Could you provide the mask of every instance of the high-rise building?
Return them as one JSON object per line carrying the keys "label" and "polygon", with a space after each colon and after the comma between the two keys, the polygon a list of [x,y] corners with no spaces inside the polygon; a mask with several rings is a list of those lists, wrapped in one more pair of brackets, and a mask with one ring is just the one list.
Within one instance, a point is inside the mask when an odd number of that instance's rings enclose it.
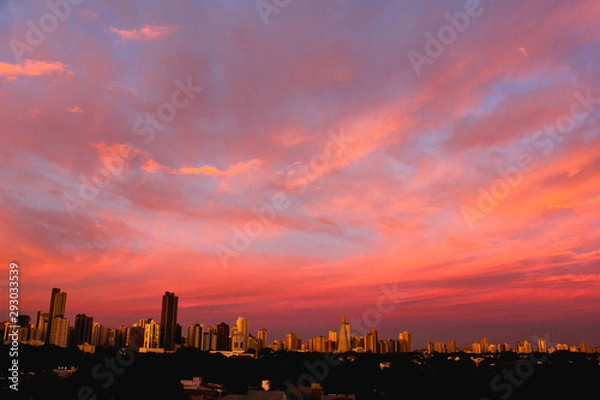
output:
{"label": "high-rise building", "polygon": [[198,324],[191,325],[188,329],[187,343],[189,347],[198,348],[196,349],[203,350],[204,334],[204,329],[202,324],[196,323]]}
{"label": "high-rise building", "polygon": [[118,345],[117,342],[117,329],[113,329],[107,328],[107,332],[106,330],[107,336],[107,342],[106,346],[111,347],[123,347],[122,345]]}
{"label": "high-rise building", "polygon": [[314,343],[314,347],[315,351],[319,352],[323,352],[327,351],[326,340],[324,336],[320,335],[316,337]]}
{"label": "high-rise building", "polygon": [[579,347],[580,351],[580,352],[584,353],[588,353],[590,352],[590,348],[587,342],[581,342]]}
{"label": "high-rise building", "polygon": [[52,328],[51,335],[49,339],[49,343],[57,346],[66,348],[68,344],[69,340],[69,319],[65,318],[61,315],[54,318],[52,322]]}
{"label": "high-rise building", "polygon": [[17,325],[18,325],[23,328],[29,328],[29,327],[31,320],[30,316],[28,315],[23,314],[19,314],[17,318]]}
{"label": "high-rise building", "polygon": [[231,331],[231,350],[235,352],[242,352],[244,351],[243,346],[244,346],[242,333],[238,330],[237,325],[234,325]]}
{"label": "high-rise building", "polygon": [[[114,330],[114,341],[113,346],[117,348],[128,347],[133,350],[135,346],[130,342],[131,331],[135,328],[122,325]],[[108,340],[108,333],[107,335],[107,342]],[[139,350],[139,345],[138,348]]]}
{"label": "high-rise building", "polygon": [[51,294],[50,305],[48,317],[48,326],[44,340],[46,342],[50,342],[50,337],[52,333],[52,327],[55,317],[59,316],[63,317],[65,314],[67,292],[61,292],[60,288],[53,288]]}
{"label": "high-rise building", "polygon": [[161,324],[157,323],[154,319],[149,319],[144,321],[143,325],[143,343],[141,347],[147,349],[161,348],[161,335],[162,331]]}
{"label": "high-rise building", "polygon": [[295,333],[291,332],[287,334],[286,333],[285,345],[285,349],[289,351],[290,350],[300,350],[301,348],[301,341]]}
{"label": "high-rise building", "polygon": [[338,340],[338,332],[330,329],[328,333],[328,339],[326,342],[326,351],[329,352],[334,352],[337,350]]}
{"label": "high-rise building", "polygon": [[504,343],[502,344],[498,344],[497,348],[498,350],[498,352],[505,352],[510,351],[510,345],[508,343]]}
{"label": "high-rise building", "polygon": [[45,341],[47,337],[49,321],[49,314],[45,312],[39,311],[38,310],[36,322],[36,326],[37,330],[36,339],[41,341]]}
{"label": "high-rise building", "polygon": [[337,351],[341,353],[347,352],[351,350],[351,329],[350,324],[346,322],[344,313],[342,315],[342,319],[340,329],[338,345]]}
{"label": "high-rise building", "polygon": [[436,341],[434,345],[434,350],[439,353],[445,353],[447,352],[446,345],[443,341]]}
{"label": "high-rise building", "polygon": [[556,350],[559,351],[569,351],[569,347],[568,344],[564,343],[562,343],[564,344],[558,343],[556,347]]}
{"label": "high-rise building", "polygon": [[97,322],[92,323],[92,331],[91,340],[90,344],[97,347],[102,347],[108,345],[108,338],[109,328],[104,326]]}
{"label": "high-rise building", "polygon": [[223,322],[217,325],[216,340],[216,350],[225,351],[232,350],[230,349],[229,332],[229,325]]}
{"label": "high-rise building", "polygon": [[379,345],[380,347],[380,353],[394,353],[398,352],[399,346],[399,340],[387,339],[383,339],[385,340],[381,340]]}
{"label": "high-rise building", "polygon": [[249,334],[248,343],[248,350],[251,350],[258,358],[258,353],[261,349],[262,348],[261,341],[256,337],[255,337],[251,334]]}
{"label": "high-rise building", "polygon": [[365,351],[370,351],[373,353],[379,353],[379,334],[376,329],[372,328],[371,328],[369,332],[365,336],[364,342],[364,346],[363,346]]}
{"label": "high-rise building", "polygon": [[239,347],[244,351],[248,350],[249,325],[249,323],[247,319],[242,317],[238,317],[236,321],[236,327],[241,340],[241,344]]}
{"label": "high-rise building", "polygon": [[306,349],[307,351],[316,352],[325,352],[326,350],[326,340],[324,336],[320,335],[318,336],[313,338],[309,340],[306,344]]}
{"label": "high-rise building", "polygon": [[259,345],[261,349],[267,347],[267,329],[263,328],[259,330],[258,333],[257,338],[258,336]]}
{"label": "high-rise building", "polygon": [[543,352],[543,353],[547,352],[547,346],[546,339],[542,337],[538,339],[538,352]]}
{"label": "high-rise building", "polygon": [[488,353],[489,349],[488,350],[489,343],[487,337],[482,337],[480,344],[481,346],[481,353]]}
{"label": "high-rise building", "polygon": [[269,347],[275,351],[280,351],[284,350],[285,347],[285,343],[281,341],[277,340],[274,340],[270,345]]}
{"label": "high-rise building", "polygon": [[177,319],[178,297],[173,293],[169,292],[165,292],[162,299],[162,305],[161,320],[160,324],[161,328],[161,347],[168,351],[175,350],[175,346],[177,334]]}
{"label": "high-rise building", "polygon": [[405,331],[403,331],[403,332],[399,334],[400,346],[400,352],[410,352],[412,351],[411,342],[411,336],[409,332]]}
{"label": "high-rise building", "polygon": [[92,340],[92,335],[93,317],[88,317],[84,314],[77,314],[76,317],[73,336],[73,345],[81,345],[85,343],[91,344]]}
{"label": "high-rise building", "polygon": [[217,326],[213,326],[215,325],[209,327],[205,330],[204,335],[202,349],[205,351],[212,351],[217,349],[217,330],[218,332]]}
{"label": "high-rise building", "polygon": [[448,352],[451,353],[456,353],[458,349],[457,346],[456,341],[454,340],[450,340],[448,343]]}

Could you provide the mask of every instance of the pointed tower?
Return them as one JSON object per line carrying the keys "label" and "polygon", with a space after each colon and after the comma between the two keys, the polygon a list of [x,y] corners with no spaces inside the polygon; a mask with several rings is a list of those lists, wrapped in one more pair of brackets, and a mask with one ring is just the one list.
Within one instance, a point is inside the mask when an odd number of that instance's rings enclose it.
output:
{"label": "pointed tower", "polygon": [[346,323],[345,316],[343,312],[340,330],[338,347],[337,351],[341,353],[347,352],[351,350],[350,341],[350,324]]}

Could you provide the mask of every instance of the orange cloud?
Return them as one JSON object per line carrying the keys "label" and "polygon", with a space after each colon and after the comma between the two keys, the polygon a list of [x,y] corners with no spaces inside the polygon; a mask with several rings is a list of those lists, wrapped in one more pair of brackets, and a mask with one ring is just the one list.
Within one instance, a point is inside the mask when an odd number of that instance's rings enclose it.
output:
{"label": "orange cloud", "polygon": [[75,107],[70,107],[66,109],[67,112],[74,113],[84,113],[84,111],[81,107],[77,106],[73,106]]}
{"label": "orange cloud", "polygon": [[518,50],[521,54],[527,57],[529,56],[527,49],[523,47],[520,47]]}
{"label": "orange cloud", "polygon": [[191,167],[183,167],[178,170],[178,174],[198,174],[218,176],[225,176],[227,177],[237,175],[245,172],[250,169],[254,169],[261,165],[261,161],[258,159],[252,159],[246,162],[240,162],[222,171],[217,168],[213,166]]}
{"label": "orange cloud", "polygon": [[261,165],[261,161],[255,158],[245,162],[240,162],[231,166],[224,170],[220,170],[216,167],[212,166],[190,167],[183,167],[176,169],[162,165],[153,158],[150,153],[140,149],[134,148],[128,144],[116,143],[109,145],[102,142],[98,143],[90,142],[90,146],[97,149],[101,156],[109,158],[114,157],[129,158],[133,156],[133,153],[140,154],[144,159],[141,169],[147,172],[152,173],[162,172],[171,174],[192,175],[205,175],[229,177],[243,173],[251,169],[254,169]]}
{"label": "orange cloud", "polygon": [[22,64],[13,64],[2,62],[0,62],[0,76],[6,76],[10,80],[14,80],[16,76],[40,76],[56,74],[61,74],[68,71],[68,66],[60,62],[51,62],[32,60],[27,60]]}
{"label": "orange cloud", "polygon": [[110,31],[118,35],[123,39],[128,40],[155,40],[161,37],[168,36],[180,28],[176,26],[172,25],[146,25],[140,29],[125,30],[109,27]]}

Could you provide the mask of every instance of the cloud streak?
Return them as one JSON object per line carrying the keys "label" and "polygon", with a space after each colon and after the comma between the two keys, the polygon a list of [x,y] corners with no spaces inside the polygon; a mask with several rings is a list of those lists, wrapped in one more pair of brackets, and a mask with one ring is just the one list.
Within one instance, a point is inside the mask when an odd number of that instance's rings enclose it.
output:
{"label": "cloud streak", "polygon": [[177,26],[169,25],[144,25],[144,27],[139,29],[134,29],[128,30],[124,29],[120,29],[113,27],[109,27],[110,31],[116,34],[125,40],[153,41],[170,35],[179,29]]}
{"label": "cloud streak", "polygon": [[0,62],[0,76],[11,77],[25,76],[30,77],[50,76],[58,74],[59,75],[70,71],[69,70],[68,66],[59,61],[48,61],[26,60],[21,64],[13,64],[4,62]]}

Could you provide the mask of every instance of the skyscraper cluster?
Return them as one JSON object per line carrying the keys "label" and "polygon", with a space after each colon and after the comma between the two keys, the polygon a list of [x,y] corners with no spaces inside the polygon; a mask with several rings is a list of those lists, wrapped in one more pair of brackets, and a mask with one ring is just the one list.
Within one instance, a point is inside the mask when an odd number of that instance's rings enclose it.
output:
{"label": "skyscraper cluster", "polygon": [[[70,321],[65,316],[67,293],[58,288],[52,288],[48,312],[38,311],[35,324],[31,324],[30,316],[20,314],[18,322],[20,327],[18,331],[19,341],[36,345],[47,343],[61,347],[76,346],[85,351],[98,347],[127,347],[140,352],[171,352],[180,347],[189,347],[204,351],[258,354],[259,350],[269,348],[275,351],[346,352],[350,351],[380,353],[412,352],[411,334],[407,331],[400,332],[397,339],[381,339],[379,333],[375,328],[371,328],[362,335],[353,335],[351,325],[342,313],[339,331],[329,329],[327,336],[319,335],[304,342],[295,332],[288,332],[282,340],[276,339],[269,343],[266,328],[259,329],[256,336],[250,333],[250,325],[248,319],[239,316],[232,326],[224,322],[206,327],[200,323],[195,323],[188,327],[184,335],[178,321],[178,296],[171,292],[166,292],[162,297],[162,304],[159,322],[152,318],[143,318],[129,326],[123,326],[113,329],[104,326],[85,314],[76,314],[74,327],[70,327]],[[454,353],[460,351],[475,353],[491,353],[511,351],[511,346],[506,343],[492,344],[486,336],[462,349],[458,347],[456,341],[429,341],[426,351],[430,353]],[[600,352],[600,347],[591,347],[584,341],[578,346],[570,346],[562,343],[549,348],[545,338],[538,338],[536,348],[527,340],[517,342],[514,351],[519,353],[564,351],[581,352]],[[7,342],[8,321],[0,326],[4,342]]]}

